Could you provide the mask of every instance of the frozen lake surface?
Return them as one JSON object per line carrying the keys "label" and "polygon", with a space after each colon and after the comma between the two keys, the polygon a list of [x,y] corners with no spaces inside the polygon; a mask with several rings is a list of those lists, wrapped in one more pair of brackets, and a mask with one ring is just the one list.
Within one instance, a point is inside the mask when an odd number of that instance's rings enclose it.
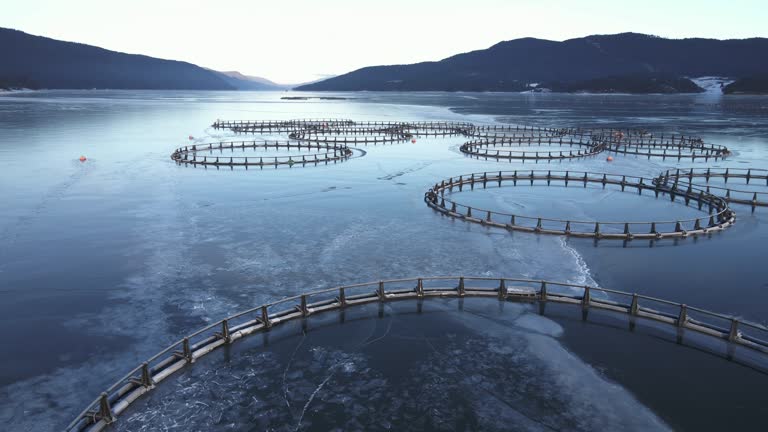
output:
{"label": "frozen lake surface", "polygon": [[[108,385],[145,359],[187,333],[239,310],[310,290],[372,280],[429,275],[460,275],[529,277],[596,285],[661,297],[766,323],[768,268],[760,263],[768,241],[767,210],[735,205],[737,225],[708,238],[628,243],[570,239],[508,232],[441,217],[423,203],[423,192],[440,179],[472,172],[537,169],[605,172],[652,177],[672,167],[768,167],[768,99],[759,97],[681,96],[604,96],[537,94],[358,93],[345,100],[281,101],[284,93],[60,91],[0,95],[0,338],[0,421],[16,430],[59,430]],[[615,429],[620,418],[629,430],[757,428],[749,400],[760,400],[766,376],[745,367],[649,336],[606,327],[588,328],[566,319],[537,316],[524,306],[510,304],[499,317],[496,302],[473,304],[474,315],[435,301],[433,314],[405,315],[408,305],[388,306],[385,318],[372,317],[306,334],[287,327],[283,339],[265,348],[248,341],[210,357],[159,387],[157,392],[121,418],[120,430],[151,430],[160,425],[194,430],[301,429],[420,429],[501,429],[512,423],[531,430]],[[365,155],[334,165],[257,170],[196,168],[175,165],[168,157],[175,148],[188,144],[250,137],[208,127],[217,119],[282,119],[331,117],[359,120],[468,121],[483,124],[506,123],[551,127],[642,127],[654,133],[679,132],[729,147],[735,154],[724,161],[690,163],[616,155],[609,165],[604,156],[548,163],[513,163],[470,159],[458,151],[463,137],[425,138],[412,143],[363,147]],[[699,215],[693,207],[612,190],[517,186],[456,194],[482,207],[550,217],[674,219]],[[425,417],[424,404],[444,410]],[[212,379],[216,373],[250,379]],[[716,398],[716,394],[737,394],[734,399]],[[420,415],[432,423],[411,423]]]}

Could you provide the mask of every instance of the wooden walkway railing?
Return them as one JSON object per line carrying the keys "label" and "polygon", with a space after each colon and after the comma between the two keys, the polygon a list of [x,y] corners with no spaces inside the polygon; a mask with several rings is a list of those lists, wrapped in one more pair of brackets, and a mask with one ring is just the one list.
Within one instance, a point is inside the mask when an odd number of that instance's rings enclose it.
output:
{"label": "wooden walkway railing", "polygon": [[306,318],[314,314],[371,303],[437,297],[484,297],[507,301],[564,303],[578,306],[585,310],[600,309],[628,315],[632,324],[637,319],[645,319],[667,324],[679,329],[713,337],[763,353],[768,353],[768,328],[759,324],[662,299],[614,290],[568,283],[516,278],[447,276],[401,279],[370,282],[321,290],[287,298],[240,312],[202,328],[167,347],[130,371],[109,387],[91,403],[66,427],[66,431],[100,431],[113,422],[135,401],[174,373],[214,350],[252,334],[262,332],[287,321]]}

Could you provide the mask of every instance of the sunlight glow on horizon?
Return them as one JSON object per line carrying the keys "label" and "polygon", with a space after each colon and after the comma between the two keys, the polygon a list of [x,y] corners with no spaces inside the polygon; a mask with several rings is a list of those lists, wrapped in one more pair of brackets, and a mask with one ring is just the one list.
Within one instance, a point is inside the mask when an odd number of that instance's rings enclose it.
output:
{"label": "sunlight glow on horizon", "polygon": [[555,0],[476,0],[470,4],[453,0],[326,1],[288,0],[277,2],[235,0],[224,2],[141,0],[118,4],[94,0],[5,0],[0,18],[0,27],[14,28],[32,34],[98,46],[106,49],[188,62],[220,71],[237,71],[283,83],[299,83],[345,73],[365,66],[412,63],[440,59],[464,52],[486,48],[501,41],[525,37],[560,40],[596,34],[635,32],[674,38],[692,37],[729,38],[768,37],[768,10],[761,1],[748,0],[718,1],[670,1],[650,0],[630,4],[607,0],[586,0],[579,2]]}

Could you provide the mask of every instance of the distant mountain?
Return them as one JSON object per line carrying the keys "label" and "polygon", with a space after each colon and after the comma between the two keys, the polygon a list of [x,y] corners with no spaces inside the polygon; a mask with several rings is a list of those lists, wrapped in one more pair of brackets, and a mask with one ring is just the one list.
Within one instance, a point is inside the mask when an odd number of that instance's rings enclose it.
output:
{"label": "distant mountain", "polygon": [[722,91],[726,94],[755,94],[768,95],[768,74],[764,74],[766,75],[749,77],[740,79],[726,86]]}
{"label": "distant mountain", "polygon": [[223,72],[213,71],[217,74],[226,82],[238,90],[281,90],[290,89],[293,85],[288,85],[278,84],[264,78],[245,75],[236,71],[229,71]]}
{"label": "distant mountain", "polygon": [[456,55],[440,61],[401,65],[367,67],[313,84],[298,86],[296,90],[353,91],[357,90],[394,91],[526,91],[529,83],[558,83],[562,88],[564,84],[611,78],[616,79],[627,77],[634,81],[641,77],[648,82],[661,79],[707,76],[744,77],[768,72],[768,39],[756,38],[739,40],[691,39],[674,40],[633,33],[598,35],[558,42],[531,38],[526,38],[502,42],[487,49]]}
{"label": "distant mountain", "polygon": [[334,78],[338,75],[325,75],[327,76],[310,81],[294,85],[293,87],[295,88],[300,86],[309,85],[317,83],[333,78]]}
{"label": "distant mountain", "polygon": [[10,29],[0,28],[0,87],[16,87],[62,89],[164,89],[231,90],[236,88],[216,73],[186,62],[159,59],[146,56],[121,53],[83,44],[55,40]]}
{"label": "distant mountain", "polygon": [[297,84],[282,84],[276,83],[265,78],[246,75],[236,71],[224,71],[226,72],[213,71],[218,74],[228,83],[238,90],[251,90],[272,91],[289,90],[295,87],[305,85],[312,84],[326,79],[328,77],[308,82]]}
{"label": "distant mountain", "polygon": [[258,83],[269,86],[279,87],[283,85],[278,84],[265,78],[253,76],[245,75],[237,71],[223,71],[219,73],[236,79]]}

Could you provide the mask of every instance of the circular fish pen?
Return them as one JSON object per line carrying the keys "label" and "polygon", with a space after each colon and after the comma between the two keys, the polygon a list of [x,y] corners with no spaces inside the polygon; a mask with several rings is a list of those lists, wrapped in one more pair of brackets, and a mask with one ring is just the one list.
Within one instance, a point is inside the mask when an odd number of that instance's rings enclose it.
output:
{"label": "circular fish pen", "polygon": [[[735,203],[753,206],[768,206],[768,170],[764,169],[744,168],[690,168],[684,169],[668,170],[661,174],[655,181],[663,185],[679,188],[693,188],[706,191],[720,197],[729,203]],[[721,181],[721,183],[714,184],[715,181]]]}
{"label": "circular fish pen", "polygon": [[684,159],[693,161],[702,160],[706,161],[723,159],[731,153],[726,146],[704,143],[701,138],[681,135],[655,136],[643,130],[596,130],[592,132],[594,138],[604,143],[606,151],[615,153],[640,156],[639,157],[669,159],[679,161]]}
{"label": "circular fish pen", "polygon": [[768,328],[762,325],[678,303],[633,293],[568,283],[518,278],[505,278],[447,276],[402,279],[370,282],[321,290],[287,298],[240,312],[202,328],[174,343],[148,359],[111,385],[94,400],[66,427],[65,431],[101,431],[116,421],[130,405],[181,369],[192,365],[203,356],[253,334],[263,334],[278,325],[295,320],[304,320],[315,314],[370,304],[409,300],[421,301],[431,298],[461,298],[474,297],[496,299],[501,302],[538,303],[541,312],[547,303],[570,305],[580,308],[584,320],[592,309],[626,316],[631,329],[639,322],[653,322],[675,329],[679,344],[688,337],[701,336],[727,343],[728,357],[741,356],[741,348],[760,355],[768,354]]}
{"label": "circular fish pen", "polygon": [[[452,177],[437,183],[425,193],[424,200],[428,206],[446,216],[484,225],[517,231],[587,238],[620,240],[678,238],[720,231],[735,223],[735,215],[725,200],[702,190],[681,189],[640,177],[602,173],[532,170],[531,171],[487,172]],[[678,197],[683,199],[687,207],[692,201],[705,216],[687,219],[647,221],[606,221],[563,219],[514,214],[469,206],[451,199],[450,195],[455,189],[460,192],[467,188],[473,190],[477,187],[485,188],[506,185],[518,186],[518,182],[522,185],[556,185],[585,187],[589,184],[616,187],[623,191],[636,191],[639,196],[646,190],[658,197],[665,194],[674,202]]]}
{"label": "circular fish pen", "polygon": [[[176,149],[170,158],[180,165],[226,167],[274,167],[299,165],[303,166],[336,163],[344,161],[352,157],[355,152],[344,143],[332,142],[315,142],[265,141],[232,141],[186,146]],[[297,155],[283,154],[272,156],[267,155],[269,151],[276,152],[287,152],[296,151],[302,153]],[[250,156],[242,155],[248,151],[254,152],[259,151],[264,153]],[[238,150],[240,155],[234,156]]]}
{"label": "circular fish pen", "polygon": [[558,135],[520,136],[498,136],[467,142],[460,147],[461,152],[472,157],[502,160],[549,160],[578,158],[592,156],[600,153],[605,149],[605,145],[600,141],[593,140],[590,136],[586,136],[582,134],[574,135],[556,134]]}

